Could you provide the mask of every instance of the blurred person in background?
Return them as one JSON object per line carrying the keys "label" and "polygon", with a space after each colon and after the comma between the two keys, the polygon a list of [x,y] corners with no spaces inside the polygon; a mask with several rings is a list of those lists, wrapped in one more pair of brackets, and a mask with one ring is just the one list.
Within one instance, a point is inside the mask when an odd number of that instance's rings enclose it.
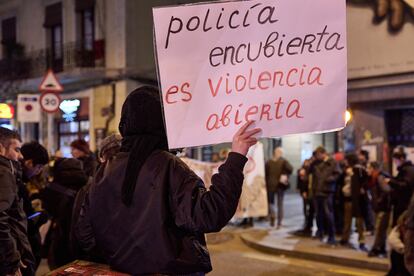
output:
{"label": "blurred person in background", "polygon": [[412,274],[410,275],[414,275],[414,196],[413,194],[411,201],[411,202],[407,211],[407,218],[405,226],[405,231],[404,238],[405,244],[404,253],[405,263],[407,270]]}
{"label": "blurred person in background", "polygon": [[387,230],[389,225],[391,209],[391,196],[390,198],[391,187],[387,184],[385,180],[390,177],[387,173],[382,171],[378,162],[370,162],[368,166],[368,174],[371,180],[369,180],[372,192],[372,203],[373,209],[376,215],[375,234],[375,238],[374,243],[368,255],[369,257],[382,256],[386,256],[386,246]]}
{"label": "blurred person in background", "polygon": [[404,253],[406,245],[406,241],[404,240],[404,236],[406,231],[405,224],[407,220],[407,212],[403,212],[401,216],[398,218],[396,226],[393,227],[388,237],[388,242],[391,249],[390,260],[391,264],[390,269],[387,276],[409,276],[411,275],[407,269],[405,265]]}
{"label": "blurred person in background", "polygon": [[52,169],[53,175],[53,181],[42,191],[41,198],[45,209],[51,217],[51,226],[45,240],[44,249],[47,253],[48,264],[50,269],[52,270],[64,265],[74,260],[70,247],[70,236],[72,211],[76,195],[81,188],[87,184],[88,178],[82,168],[82,164],[79,160],[71,158],[61,158],[56,160]]}
{"label": "blurred person in background", "polygon": [[[374,234],[375,226],[375,221],[374,212],[372,208],[372,197],[371,188],[368,184],[366,187],[366,199],[364,203],[364,207],[362,209],[366,230],[372,235]],[[363,167],[366,171],[368,165],[369,157],[369,152],[365,150],[361,149],[357,151],[357,152],[359,163],[359,165]]]}
{"label": "blurred person in background", "polygon": [[35,274],[35,259],[32,252],[27,233],[27,218],[21,203],[20,190],[22,188],[17,185],[18,169],[16,166],[22,157],[20,150],[21,146],[21,139],[17,132],[10,130],[6,128],[0,127],[0,275],[29,275],[31,276]]}
{"label": "blurred person in background", "polygon": [[[89,204],[88,197],[91,184],[94,181],[89,181],[88,184],[81,188],[77,194],[74,204],[71,225],[71,250],[76,258],[77,259],[87,260],[102,263],[106,262],[101,253],[97,248],[91,248],[87,250],[83,250],[76,235],[76,228],[87,228],[91,226],[87,224],[78,223],[83,204]],[[95,182],[99,181],[104,175],[105,170],[120,151],[122,138],[120,134],[113,134],[102,140],[99,146],[98,157],[99,164],[94,179]]]}
{"label": "blurred person in background", "polygon": [[97,162],[95,156],[92,152],[89,147],[89,145],[86,141],[82,139],[77,139],[79,140],[75,140],[70,144],[72,156],[82,162],[82,165],[83,169],[88,177],[93,177],[96,170],[97,164]]}
{"label": "blurred person in background", "polygon": [[342,192],[344,196],[344,226],[342,238],[340,242],[343,245],[348,245],[352,230],[352,220],[355,216],[358,235],[359,249],[363,251],[368,251],[365,245],[364,228],[363,208],[366,204],[366,196],[367,198],[366,188],[368,180],[368,175],[364,167],[359,164],[357,154],[349,154],[346,156],[347,164]]}
{"label": "blurred person in background", "polygon": [[298,177],[297,182],[297,187],[299,191],[303,201],[304,225],[303,230],[302,228],[301,234],[308,236],[312,235],[313,222],[314,216],[314,208],[312,196],[309,192],[310,176],[310,170],[312,159],[306,159],[301,167],[298,171],[297,176]]}
{"label": "blurred person in background", "polygon": [[413,193],[414,183],[414,167],[411,161],[407,160],[405,151],[403,147],[397,147],[393,154],[393,158],[397,166],[398,174],[395,178],[391,178],[384,180],[392,187],[391,196],[391,203],[393,206],[393,221],[392,226],[396,225],[398,219],[404,211],[406,211],[409,205],[411,197]]}
{"label": "blurred person in background", "polygon": [[[275,217],[276,211],[277,213],[277,228],[281,228],[284,214],[283,206],[284,202],[284,196],[285,192],[289,187],[289,177],[292,173],[293,169],[292,165],[283,157],[283,152],[282,148],[278,147],[274,149],[274,150],[272,159],[268,160],[265,165],[265,175],[268,197],[270,220],[270,224],[273,228],[275,221]],[[275,201],[275,197],[277,197],[277,211],[276,210]]]}
{"label": "blurred person in background", "polygon": [[315,150],[316,163],[312,167],[312,186],[314,198],[317,224],[318,227],[317,236],[322,241],[326,233],[328,237],[327,243],[331,245],[336,245],[335,234],[334,202],[334,198],[336,189],[337,181],[340,175],[340,171],[338,166],[334,159],[330,157],[324,148],[321,146]]}
{"label": "blurred person in background", "polygon": [[47,214],[42,209],[41,202],[39,198],[40,193],[46,183],[46,179],[41,177],[44,167],[49,162],[49,158],[47,150],[37,142],[32,142],[26,143],[21,147],[21,152],[23,159],[20,160],[22,170],[22,174],[16,179],[19,186],[19,190],[23,203],[24,210],[28,218],[28,236],[32,251],[36,259],[36,270],[39,265],[42,257],[41,248],[42,250],[41,239],[39,231],[40,226],[47,222]]}

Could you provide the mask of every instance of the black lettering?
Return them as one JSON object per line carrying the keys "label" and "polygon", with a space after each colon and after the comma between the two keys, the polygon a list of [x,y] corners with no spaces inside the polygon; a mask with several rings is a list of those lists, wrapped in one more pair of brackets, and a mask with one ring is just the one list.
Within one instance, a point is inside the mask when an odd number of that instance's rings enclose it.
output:
{"label": "black lettering", "polygon": [[[193,31],[197,30],[200,24],[200,18],[198,16],[194,16],[192,17],[191,17],[187,23],[187,25],[186,26],[189,31]],[[194,28],[190,28],[191,26],[191,22],[192,24],[193,20],[196,20],[196,23]]]}
{"label": "black lettering", "polygon": [[239,27],[240,25],[241,24],[235,25],[233,25],[232,22],[233,16],[237,14],[238,16],[239,12],[237,9],[235,12],[234,10],[230,16],[229,21],[229,25],[231,29],[235,29]]}
{"label": "black lettering", "polygon": [[[296,48],[301,46],[302,42],[301,38],[297,37],[294,38],[288,43],[287,48],[287,54],[290,55],[295,55],[299,53],[299,51],[294,52],[296,51],[290,52],[291,48]],[[293,42],[298,41],[298,43],[296,44]]]}
{"label": "black lettering", "polygon": [[[275,7],[267,6],[261,10],[258,17],[258,21],[260,24],[264,24],[268,21],[270,23],[274,23],[278,21],[277,19],[273,19],[272,21],[272,17],[275,11]],[[265,11],[269,11],[269,12],[267,16],[264,20],[261,19],[263,14]]]}
{"label": "black lettering", "polygon": [[[213,62],[213,57],[219,57],[223,55],[223,49],[220,47],[216,47],[212,49],[210,53],[209,59],[210,63],[211,66],[216,67],[220,65],[221,63],[219,62],[215,64]],[[213,53],[217,51],[218,51],[220,52],[217,53]]]}
{"label": "black lettering", "polygon": [[[173,16],[172,15],[170,22],[167,37],[165,47],[165,49],[167,49],[169,45],[170,33],[174,34],[178,33],[182,30],[183,24],[182,20],[180,18],[176,18]],[[176,30],[172,30],[173,23],[174,21],[178,21],[179,23],[179,28]]]}

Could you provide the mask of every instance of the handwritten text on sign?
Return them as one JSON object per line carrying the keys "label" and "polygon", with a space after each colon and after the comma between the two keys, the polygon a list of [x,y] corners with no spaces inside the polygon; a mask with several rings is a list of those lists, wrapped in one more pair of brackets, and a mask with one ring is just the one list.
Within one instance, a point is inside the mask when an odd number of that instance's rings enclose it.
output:
{"label": "handwritten text on sign", "polygon": [[288,134],[331,130],[344,127],[344,114],[346,107],[346,29],[345,0],[267,0],[263,1],[241,1],[158,8],[153,9],[157,57],[169,145],[172,148],[210,144],[231,141],[233,135],[240,126],[251,119],[257,121],[257,126],[263,129],[262,137],[280,136]]}

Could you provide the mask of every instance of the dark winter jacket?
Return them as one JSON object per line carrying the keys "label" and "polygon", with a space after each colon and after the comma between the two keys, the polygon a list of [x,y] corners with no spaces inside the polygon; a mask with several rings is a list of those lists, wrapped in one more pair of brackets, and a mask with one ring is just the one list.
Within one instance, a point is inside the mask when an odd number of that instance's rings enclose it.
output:
{"label": "dark winter jacket", "polygon": [[48,261],[50,268],[54,269],[66,264],[74,259],[70,250],[70,235],[72,212],[75,198],[78,191],[86,184],[88,179],[82,168],[80,161],[73,159],[68,159],[64,158],[56,161],[54,168],[54,181],[48,185],[42,193],[42,200],[45,208],[51,216],[52,224],[47,237],[48,251]]}
{"label": "dark winter jacket", "polygon": [[316,162],[314,166],[312,166],[312,182],[313,194],[316,196],[322,196],[324,197],[329,195],[335,193],[336,189],[336,183],[339,177],[340,173],[339,168],[334,159],[330,158],[326,160],[321,162]]}
{"label": "dark winter jacket", "polygon": [[373,210],[376,212],[390,212],[391,208],[391,189],[389,185],[385,184],[385,179],[390,177],[387,173],[380,172],[378,176],[376,178],[374,182],[374,186],[372,188],[372,196],[373,196],[372,200]]}
{"label": "dark winter jacket", "polygon": [[352,168],[353,174],[351,178],[351,191],[352,209],[352,213],[354,217],[362,217],[364,213],[364,209],[366,205],[368,188],[368,181],[369,179],[366,170],[363,166],[358,164]]}
{"label": "dark winter jacket", "polygon": [[405,247],[404,254],[406,267],[409,272],[413,275],[414,275],[414,195],[413,195],[407,212],[406,229],[404,237]]}
{"label": "dark winter jacket", "polygon": [[266,162],[265,168],[266,178],[266,183],[268,191],[272,192],[276,192],[279,189],[284,189],[288,188],[288,185],[286,185],[279,183],[280,177],[283,173],[284,174],[289,176],[292,173],[293,169],[291,165],[287,160],[282,157],[281,157],[276,161],[272,159]]}
{"label": "dark winter jacket", "polygon": [[395,225],[397,221],[399,216],[408,208],[413,191],[414,185],[414,166],[409,160],[398,167],[398,174],[396,178],[390,180],[389,184],[392,189],[391,198],[392,196],[392,203],[394,207],[394,212],[393,225]]}
{"label": "dark winter jacket", "polygon": [[88,177],[93,177],[96,170],[98,164],[94,154],[92,153],[90,153],[90,154],[83,157],[78,158],[78,160],[82,162],[82,166],[84,171]]}
{"label": "dark winter jacket", "polygon": [[106,169],[103,178],[92,184],[89,196],[89,205],[83,206],[76,230],[76,236],[85,249],[97,248],[105,257],[110,266],[119,271],[135,275],[142,274],[186,274],[211,271],[211,263],[205,240],[204,233],[219,231],[232,217],[236,210],[241,192],[243,180],[243,168],[248,158],[236,153],[230,153],[227,160],[219,169],[219,173],[212,177],[212,187],[207,191],[202,180],[177,157],[165,151],[155,151],[148,158],[142,167],[137,180],[131,207],[126,207],[121,198],[121,190],[129,153],[119,153]]}
{"label": "dark winter jacket", "polygon": [[16,181],[16,175],[17,171],[11,160],[5,158],[0,155],[0,275],[13,274],[19,267],[19,262],[21,261],[28,267],[23,275],[34,275],[34,264],[35,262],[27,236],[27,219],[23,209],[23,203],[18,194],[19,193]]}

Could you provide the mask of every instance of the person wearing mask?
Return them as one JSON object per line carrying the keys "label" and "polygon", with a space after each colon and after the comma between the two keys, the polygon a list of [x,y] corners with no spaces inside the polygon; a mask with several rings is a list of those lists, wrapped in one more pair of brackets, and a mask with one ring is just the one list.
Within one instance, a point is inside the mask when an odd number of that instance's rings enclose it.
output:
{"label": "person wearing mask", "polygon": [[322,240],[326,233],[328,236],[327,244],[336,245],[335,234],[334,204],[334,199],[336,188],[336,183],[339,177],[340,172],[335,160],[330,157],[324,148],[320,145],[315,151],[316,158],[317,162],[312,167],[312,186],[315,203],[316,218],[318,230],[317,233],[317,237]]}
{"label": "person wearing mask", "polygon": [[83,169],[88,177],[93,177],[96,170],[97,164],[97,162],[95,156],[91,151],[89,147],[89,145],[86,141],[82,139],[77,139],[79,140],[75,140],[70,144],[72,156],[82,162],[82,165]]}
{"label": "person wearing mask", "polygon": [[31,142],[29,143],[25,143],[21,148],[22,159],[20,161],[22,170],[21,177],[17,177],[17,183],[19,187],[19,190],[23,203],[24,210],[28,218],[28,236],[32,251],[36,259],[36,270],[39,265],[42,257],[41,247],[41,239],[39,229],[41,225],[47,222],[47,214],[40,209],[36,210],[33,206],[35,201],[39,201],[39,195],[41,188],[36,183],[38,175],[42,173],[44,166],[48,164],[49,158],[47,150],[37,142]]}
{"label": "person wearing mask", "polygon": [[61,158],[56,160],[52,169],[53,175],[53,181],[42,191],[41,198],[45,209],[51,217],[51,226],[47,235],[45,243],[45,251],[47,251],[48,267],[52,270],[64,265],[74,260],[74,257],[71,251],[70,244],[70,236],[72,212],[76,195],[81,188],[87,184],[88,178],[82,168],[82,164],[79,160],[71,158]]}
{"label": "person wearing mask", "polygon": [[406,154],[403,147],[397,147],[397,148],[393,155],[393,158],[397,166],[398,174],[396,178],[389,178],[384,181],[392,187],[391,195],[391,203],[393,206],[393,221],[392,226],[396,225],[398,219],[404,211],[406,211],[409,205],[411,197],[413,193],[414,183],[414,166],[411,161],[406,159]]}
{"label": "person wearing mask", "polygon": [[368,166],[368,174],[370,178],[370,184],[373,196],[372,201],[373,209],[376,215],[375,233],[375,237],[373,246],[368,254],[369,257],[373,257],[382,255],[386,255],[386,243],[387,231],[389,224],[391,208],[391,196],[390,198],[391,187],[385,183],[385,180],[390,177],[388,174],[380,170],[380,165],[376,162],[370,162]]}
{"label": "person wearing mask", "polygon": [[[241,193],[244,166],[247,161],[246,155],[249,148],[257,142],[255,136],[261,129],[249,129],[253,122],[247,123],[235,134],[232,145],[232,149],[223,165],[219,166],[219,172],[212,177],[212,187],[207,191],[202,180],[177,157],[169,153],[159,93],[157,89],[147,86],[143,86],[130,93],[123,104],[119,129],[123,138],[120,152],[105,169],[101,178],[93,180],[88,199],[90,204],[84,204],[78,224],[75,229],[77,238],[85,250],[99,248],[112,268],[118,271],[135,275],[148,274],[187,274],[202,275],[212,270],[210,259],[205,240],[205,233],[218,231],[228,223],[235,213]],[[88,221],[91,227],[83,227]]]}
{"label": "person wearing mask", "polygon": [[285,191],[289,188],[289,177],[293,170],[292,166],[283,156],[283,152],[282,148],[278,147],[274,149],[274,151],[272,159],[268,160],[265,165],[265,172],[266,184],[268,195],[269,210],[270,218],[270,222],[271,226],[274,226],[276,209],[275,204],[275,197],[277,197],[277,226],[278,230],[282,225],[282,222],[284,213],[283,208],[283,204]]}
{"label": "person wearing mask", "polygon": [[21,139],[17,132],[1,127],[0,128],[0,275],[35,275],[35,261],[28,238],[27,231],[27,218],[23,209],[19,192],[20,187],[17,184],[17,170],[16,165],[22,157],[20,150],[21,146]]}
{"label": "person wearing mask", "polygon": [[344,197],[344,226],[342,238],[340,242],[343,245],[349,245],[349,241],[351,233],[352,219],[354,216],[356,219],[356,223],[358,234],[359,249],[363,251],[368,251],[365,245],[363,209],[365,205],[366,195],[367,197],[366,190],[368,179],[367,173],[364,167],[359,164],[357,155],[353,154],[346,155],[347,166],[345,174],[344,184],[342,190]]}

